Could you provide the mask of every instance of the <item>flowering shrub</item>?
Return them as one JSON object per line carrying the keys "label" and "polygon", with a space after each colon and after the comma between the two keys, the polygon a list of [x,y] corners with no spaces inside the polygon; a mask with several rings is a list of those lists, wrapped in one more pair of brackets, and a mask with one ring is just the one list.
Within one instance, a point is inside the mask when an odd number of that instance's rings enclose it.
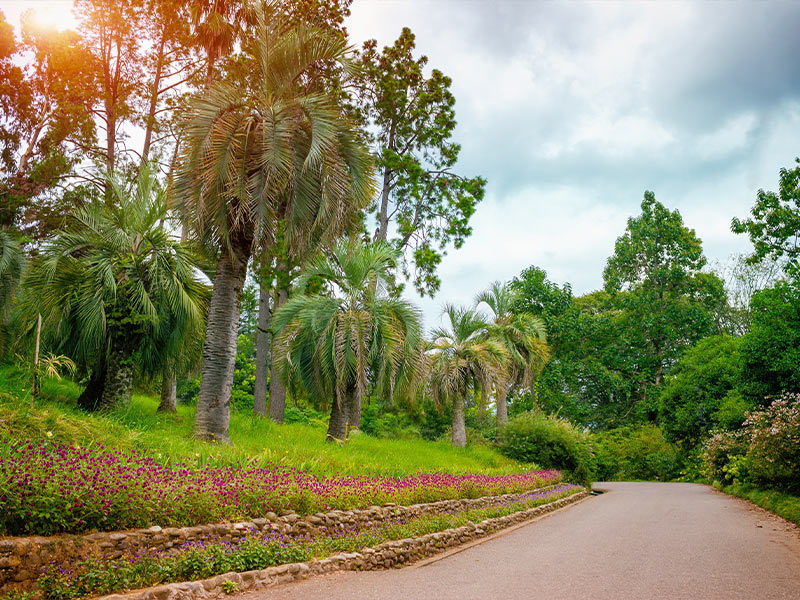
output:
{"label": "flowering shrub", "polygon": [[578,486],[566,484],[549,489],[529,492],[513,501],[489,508],[464,511],[454,510],[446,514],[421,516],[407,521],[399,519],[357,529],[338,528],[313,536],[293,538],[274,532],[255,532],[235,542],[213,539],[189,542],[173,549],[134,555],[110,561],[101,557],[88,557],[70,571],[52,563],[39,579],[39,586],[46,600],[63,600],[108,594],[121,590],[148,587],[168,582],[197,580],[228,572],[239,572],[266,568],[273,565],[304,561],[337,553],[357,551],[390,540],[419,536],[490,518],[502,516],[551,502],[583,490]]}
{"label": "flowering shrub", "polygon": [[[742,430],[728,431],[715,432],[706,441],[703,448],[703,459],[705,463],[706,471],[705,475],[709,480],[724,483],[733,483],[734,478],[743,476],[741,459],[746,454],[748,445],[746,433]],[[735,469],[729,467],[731,461],[739,466]]]}
{"label": "flowering shrub", "polygon": [[710,479],[726,483],[742,483],[747,481],[779,487],[792,491],[800,491],[800,395],[784,393],[767,407],[747,413],[743,428],[737,431],[715,433],[706,441],[703,454]]}
{"label": "flowering shrub", "polygon": [[423,474],[403,478],[367,477],[322,478],[303,471],[281,466],[254,469],[186,464],[168,467],[141,453],[130,453],[98,447],[89,449],[43,441],[18,443],[0,440],[0,532],[13,535],[34,532],[43,536],[59,532],[78,532],[91,529],[110,530],[155,525],[182,526],[258,517],[270,512],[292,509],[302,514],[334,509],[349,509],[390,502],[406,504],[527,491],[562,481],[559,471],[534,471],[506,476]]}
{"label": "flowering shrub", "polygon": [[784,393],[767,408],[749,413],[744,424],[745,429],[748,434],[749,448],[747,454],[747,465],[750,477],[754,482],[774,485],[795,491],[800,491],[800,394]]}

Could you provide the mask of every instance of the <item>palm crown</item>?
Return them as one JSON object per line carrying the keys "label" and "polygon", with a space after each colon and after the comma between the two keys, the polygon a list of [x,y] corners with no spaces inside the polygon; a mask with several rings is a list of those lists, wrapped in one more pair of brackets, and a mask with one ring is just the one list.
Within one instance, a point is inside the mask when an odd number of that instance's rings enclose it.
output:
{"label": "palm crown", "polygon": [[466,308],[460,308],[447,304],[444,309],[449,327],[435,329],[428,349],[431,393],[435,402],[451,402],[453,406],[453,423],[452,440],[455,445],[463,446],[467,442],[464,421],[465,399],[469,394],[487,392],[497,380],[506,377],[508,353],[503,344],[489,335],[490,325],[480,313]]}
{"label": "palm crown", "polygon": [[[134,354],[141,351],[150,336],[158,334],[172,340],[180,339],[182,333],[203,320],[205,287],[197,278],[196,257],[187,245],[173,238],[165,226],[167,197],[149,168],[144,167],[135,183],[129,187],[116,178],[108,176],[108,185],[112,195],[112,202],[94,202],[77,211],[66,228],[44,247],[40,260],[35,264],[27,283],[35,308],[49,321],[62,347],[85,364],[97,359],[110,377]],[[177,343],[173,343],[150,350],[163,353],[177,350]],[[130,386],[124,386],[114,401],[130,396]],[[144,361],[155,364],[160,360]],[[105,364],[106,353],[110,362]]]}
{"label": "palm crown", "polygon": [[502,344],[509,355],[507,377],[496,381],[496,406],[498,428],[508,421],[506,399],[511,385],[529,386],[544,366],[549,358],[549,349],[546,342],[546,332],[544,322],[530,314],[515,311],[516,296],[508,286],[499,282],[494,282],[487,290],[477,296],[475,302],[476,306],[484,303],[492,310],[493,318],[487,329],[488,333]]}
{"label": "palm crown", "polygon": [[[318,257],[310,262],[300,279],[298,292],[274,315],[274,328],[278,337],[278,357],[284,382],[295,377],[307,391],[332,400],[332,411],[329,438],[341,439],[349,427],[358,427],[360,400],[366,393],[369,382],[392,396],[411,389],[420,368],[420,319],[417,309],[405,301],[391,297],[388,293],[391,276],[390,270],[397,262],[397,252],[386,243],[376,243],[364,246],[341,240],[327,256]],[[320,278],[330,286],[333,295],[303,295],[302,289],[311,277]]]}

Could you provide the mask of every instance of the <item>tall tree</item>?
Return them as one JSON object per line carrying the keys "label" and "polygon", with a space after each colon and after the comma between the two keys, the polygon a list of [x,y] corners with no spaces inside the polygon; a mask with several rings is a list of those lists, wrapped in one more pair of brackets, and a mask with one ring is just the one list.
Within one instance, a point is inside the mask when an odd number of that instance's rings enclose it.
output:
{"label": "tall tree", "polygon": [[300,249],[314,237],[308,230],[333,238],[344,229],[372,194],[372,163],[352,124],[345,119],[335,98],[323,92],[306,92],[295,84],[305,71],[324,60],[348,64],[345,39],[305,26],[284,30],[280,14],[265,4],[257,12],[253,43],[246,46],[252,75],[250,88],[234,82],[218,82],[192,104],[176,181],[179,203],[193,231],[219,248],[209,313],[194,434],[199,438],[228,442],[229,404],[235,358],[239,302],[248,262],[255,248],[274,242],[277,223],[283,222],[287,244]]}
{"label": "tall tree", "polygon": [[[149,345],[163,360],[171,347],[177,349],[178,342],[169,343],[170,334],[177,330],[179,336],[191,329],[186,324],[202,321],[204,288],[195,275],[197,261],[189,248],[172,238],[164,225],[166,214],[166,196],[150,169],[143,169],[134,185],[127,186],[119,180],[109,177],[108,187],[112,194],[112,202],[93,202],[75,213],[64,230],[46,243],[26,282],[28,310],[33,314],[40,312],[60,349],[82,363],[95,365],[91,380],[80,401],[85,408],[112,407],[129,402],[133,379],[133,361]],[[161,339],[164,344],[151,344],[154,337]]]}
{"label": "tall tree", "polygon": [[673,363],[682,348],[712,332],[715,310],[725,299],[723,284],[716,275],[700,272],[706,262],[701,243],[694,231],[686,227],[679,212],[669,210],[655,199],[654,193],[647,191],[641,204],[642,214],[629,219],[625,234],[616,240],[614,255],[609,258],[603,274],[606,291],[615,295],[643,335],[652,361],[652,383],[660,385],[666,367]]}
{"label": "tall tree", "polygon": [[148,19],[143,20],[143,27],[138,36],[140,41],[143,67],[147,74],[139,91],[141,105],[140,116],[136,120],[145,129],[140,158],[143,163],[150,162],[153,147],[165,146],[179,143],[172,136],[170,128],[172,112],[180,104],[181,94],[202,68],[202,62],[194,53],[195,39],[191,36],[189,3],[179,0],[144,0]]}
{"label": "tall tree", "polygon": [[[275,422],[283,423],[287,391],[277,374],[275,366],[271,364],[270,316],[288,300],[291,287],[307,258],[319,250],[318,246],[325,240],[317,237],[302,245],[287,245],[284,233],[286,222],[278,223],[279,234],[270,252],[262,257],[257,269],[261,286],[259,306],[259,325],[256,335],[256,385],[255,392],[258,397],[254,405],[257,415],[266,414],[266,407],[262,410],[262,394],[267,390],[267,372],[269,372],[269,418]],[[281,0],[275,5],[286,17],[286,26],[316,27],[334,36],[347,37],[343,19],[350,14],[349,8],[351,0]],[[327,63],[319,63],[310,67],[296,83],[308,92],[326,92],[343,96],[342,84],[343,76],[341,67]],[[289,206],[277,212],[282,215]],[[286,202],[291,201],[287,195]]]}
{"label": "tall tree", "polygon": [[755,293],[751,302],[751,331],[743,337],[740,348],[742,360],[742,379],[740,388],[749,402],[764,405],[783,392],[800,393],[800,291],[796,282],[778,282],[775,286]]}
{"label": "tall tree", "polygon": [[452,404],[453,411],[452,430],[452,444],[461,447],[466,446],[465,407],[466,398],[471,394],[475,396],[486,393],[499,381],[505,380],[508,376],[508,353],[502,343],[489,335],[489,325],[479,313],[468,309],[461,309],[446,304],[444,312],[448,319],[448,327],[434,329],[433,338],[428,351],[429,359],[429,384],[434,402]]}
{"label": "tall tree", "polygon": [[94,102],[94,82],[90,57],[79,35],[71,31],[58,31],[38,25],[29,10],[23,14],[20,42],[15,39],[13,29],[0,13],[0,142],[0,226],[17,228],[28,237],[40,239],[59,226],[64,214],[70,211],[74,195],[51,193],[86,155],[84,148],[93,145],[95,126],[88,109]]}
{"label": "tall tree", "polygon": [[354,242],[340,241],[328,256],[311,260],[299,281],[301,291],[310,278],[318,278],[339,292],[335,296],[297,294],[276,312],[274,319],[280,359],[278,365],[284,383],[295,377],[308,393],[331,399],[331,414],[327,436],[328,441],[346,439],[350,430],[360,428],[361,403],[370,382],[380,392],[393,396],[412,388],[420,369],[421,329],[419,311],[408,302],[390,297],[391,271],[398,258],[397,252],[384,242],[363,246]]}
{"label": "tall tree", "polygon": [[733,233],[746,233],[753,244],[754,251],[750,258],[751,263],[757,263],[766,257],[782,261],[787,274],[795,278],[800,277],[800,158],[796,158],[797,166],[793,169],[781,168],[780,173],[779,193],[758,190],[756,202],[751,210],[751,217],[744,220],[734,218],[732,222]]}
{"label": "tall tree", "polygon": [[548,360],[550,353],[547,345],[545,326],[542,320],[528,313],[514,311],[514,307],[517,303],[514,292],[509,286],[500,282],[494,282],[489,289],[476,296],[476,305],[486,304],[492,312],[492,319],[488,333],[502,343],[508,353],[509,361],[508,377],[497,381],[495,385],[496,419],[498,431],[508,422],[507,399],[512,386],[530,387],[535,377],[541,372]]}
{"label": "tall tree", "polygon": [[[92,55],[91,63],[95,71],[98,101],[92,110],[105,138],[99,145],[97,157],[108,171],[114,171],[123,166],[120,161],[128,158],[123,126],[133,120],[135,113],[134,102],[143,85],[143,75],[138,35],[145,18],[143,0],[127,0],[120,2],[109,0],[76,0],[76,9],[81,18],[81,33]],[[106,198],[110,200],[109,188],[106,188]]]}
{"label": "tall tree", "polygon": [[454,172],[461,147],[452,140],[455,125],[455,99],[450,89],[451,79],[435,68],[427,78],[424,72],[428,59],[424,56],[414,59],[415,35],[405,27],[396,42],[379,53],[376,40],[365,42],[360,58],[361,66],[356,82],[359,92],[356,110],[374,134],[372,140],[378,163],[380,183],[379,195],[371,211],[377,223],[373,239],[390,242],[405,254],[410,254],[411,262],[404,262],[405,275],[410,277],[419,293],[433,295],[441,284],[436,272],[448,245],[459,248],[472,231],[469,221],[484,194],[485,180],[480,177],[465,177]]}

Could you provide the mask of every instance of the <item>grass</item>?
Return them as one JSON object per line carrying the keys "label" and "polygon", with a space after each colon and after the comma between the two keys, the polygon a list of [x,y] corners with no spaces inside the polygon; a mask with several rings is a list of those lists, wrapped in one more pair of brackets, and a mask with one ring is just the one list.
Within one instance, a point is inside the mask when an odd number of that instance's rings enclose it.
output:
{"label": "grass", "polygon": [[238,465],[256,468],[280,464],[308,471],[319,476],[374,475],[401,477],[421,472],[437,472],[457,474],[478,473],[490,475],[505,475],[529,470],[534,467],[505,458],[492,448],[472,445],[466,448],[455,448],[446,441],[388,440],[357,434],[344,445],[325,443],[325,423],[276,425],[267,419],[258,419],[248,414],[232,413],[230,427],[231,446],[216,445],[192,439],[194,407],[179,406],[177,415],[156,414],[157,398],[134,393],[130,406],[104,414],[88,414],[76,407],[75,401],[82,389],[73,381],[49,379],[42,380],[42,396],[32,411],[29,407],[30,395],[29,377],[15,366],[0,366],[0,438],[38,440],[48,437],[54,442],[85,445],[90,442],[122,450],[139,450],[158,458],[161,464],[180,463],[186,460],[218,466]]}
{"label": "grass", "polygon": [[800,526],[800,497],[773,490],[761,489],[746,484],[735,484],[724,486],[715,483],[716,488],[726,493],[749,501],[795,524]]}

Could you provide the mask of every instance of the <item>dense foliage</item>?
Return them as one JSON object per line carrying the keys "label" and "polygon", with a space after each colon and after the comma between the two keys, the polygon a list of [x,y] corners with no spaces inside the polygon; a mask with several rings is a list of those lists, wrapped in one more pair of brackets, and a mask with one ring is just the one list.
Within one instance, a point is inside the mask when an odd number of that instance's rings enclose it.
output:
{"label": "dense foliage", "polygon": [[594,460],[590,441],[585,433],[579,430],[567,420],[551,417],[538,413],[527,413],[513,418],[503,429],[499,444],[501,452],[511,458],[525,462],[534,462],[541,465],[558,465],[575,481],[590,482],[594,468]]}

